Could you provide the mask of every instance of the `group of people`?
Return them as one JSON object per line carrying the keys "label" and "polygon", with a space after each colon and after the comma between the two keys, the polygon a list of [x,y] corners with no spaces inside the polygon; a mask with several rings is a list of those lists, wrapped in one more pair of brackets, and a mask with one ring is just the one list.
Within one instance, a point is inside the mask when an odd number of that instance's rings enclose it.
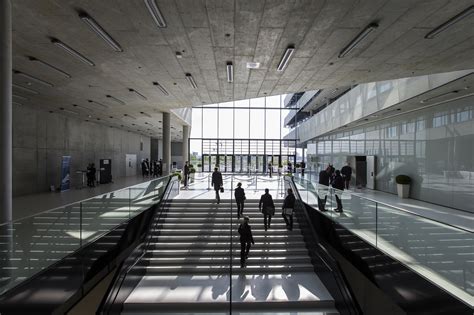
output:
{"label": "group of people", "polygon": [[318,208],[322,211],[327,211],[327,209],[325,208],[327,200],[327,192],[328,188],[322,187],[320,186],[327,186],[331,185],[335,190],[335,195],[337,206],[334,211],[339,213],[343,212],[343,207],[341,197],[342,191],[345,189],[349,189],[352,173],[352,169],[349,162],[340,170],[336,170],[332,164],[330,164],[323,170],[319,174],[319,179],[318,200]]}
{"label": "group of people", "polygon": [[88,187],[95,187],[96,179],[96,171],[95,164],[93,163],[89,163],[86,170],[87,184]]}
{"label": "group of people", "polygon": [[150,162],[148,158],[142,160],[141,164],[142,176],[145,177],[158,177],[162,176],[163,167],[162,166],[162,160]]}
{"label": "group of people", "polygon": [[[291,162],[288,162],[287,165],[287,169],[286,169],[288,173],[292,173],[296,172],[297,168],[293,168],[293,166]],[[271,162],[269,162],[267,166],[267,170],[270,178],[272,178],[273,170],[273,166]],[[306,165],[304,161],[303,160],[300,164],[301,174],[304,178],[304,174],[306,166]],[[278,169],[278,175],[281,176],[283,168],[281,165],[280,165]]]}
{"label": "group of people", "polygon": [[[241,252],[240,262],[243,269],[245,267],[245,263],[248,258],[249,252],[252,244],[255,244],[249,222],[250,220],[248,216],[244,216],[244,222],[238,227],[238,233],[240,234]],[[271,195],[268,188],[267,188],[261,197],[259,203],[259,209],[264,218],[264,227],[266,232],[271,226],[271,220],[275,213],[275,206]],[[293,189],[288,189],[287,193],[282,206],[282,216],[285,221],[288,230],[293,230],[293,216],[296,199],[292,190]],[[234,194],[237,205],[238,218],[243,215],[245,193],[239,182],[234,192]]]}

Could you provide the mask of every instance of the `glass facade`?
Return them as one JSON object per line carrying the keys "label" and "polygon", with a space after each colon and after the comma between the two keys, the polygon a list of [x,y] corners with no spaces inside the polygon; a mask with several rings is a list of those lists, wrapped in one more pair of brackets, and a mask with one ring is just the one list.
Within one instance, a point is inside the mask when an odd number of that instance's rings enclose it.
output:
{"label": "glass facade", "polygon": [[[294,165],[300,159],[298,154],[301,150],[296,149],[296,138],[288,138],[291,130],[284,123],[286,115],[296,115],[299,108],[284,108],[283,103],[285,95],[275,96],[221,103],[196,107],[192,108],[192,122],[190,144],[191,163],[196,166],[198,171],[211,172],[216,165],[224,172],[236,172],[240,173],[253,172],[263,173],[268,171],[268,165],[270,162],[276,170],[280,164],[283,168],[290,162]],[[287,136],[283,141],[283,136]]]}

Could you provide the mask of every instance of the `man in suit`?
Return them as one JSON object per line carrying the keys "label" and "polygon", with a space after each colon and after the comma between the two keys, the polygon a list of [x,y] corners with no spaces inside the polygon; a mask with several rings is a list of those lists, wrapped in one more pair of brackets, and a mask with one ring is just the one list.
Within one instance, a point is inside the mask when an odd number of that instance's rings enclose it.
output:
{"label": "man in suit", "polygon": [[241,255],[240,259],[241,263],[241,268],[245,267],[245,262],[248,257],[251,244],[255,244],[252,233],[251,228],[249,224],[249,217],[247,216],[245,217],[244,218],[244,222],[239,226],[238,231],[240,235],[241,251]]}
{"label": "man in suit", "polygon": [[216,195],[217,204],[221,203],[220,202],[220,197],[219,193],[220,189],[223,184],[222,174],[219,171],[217,167],[216,168],[215,166],[214,171],[212,174],[212,182],[211,184],[214,188]]}
{"label": "man in suit", "polygon": [[334,178],[332,182],[332,187],[336,189],[335,191],[335,195],[337,204],[337,208],[333,210],[336,212],[342,213],[343,212],[342,199],[341,201],[342,195],[342,193],[344,189],[344,179],[343,179],[339,170],[337,170],[336,169]]}
{"label": "man in suit", "polygon": [[318,196],[318,207],[320,211],[326,211],[325,206],[327,199],[327,192],[330,180],[329,167],[325,170],[322,170],[319,174]]}
{"label": "man in suit", "polygon": [[268,228],[270,228],[271,223],[271,219],[275,212],[275,208],[274,203],[272,197],[269,193],[269,189],[267,187],[265,190],[265,194],[262,195],[260,199],[259,206],[260,211],[261,211],[264,216],[264,223],[265,230],[266,232]]}
{"label": "man in suit", "polygon": [[345,189],[349,189],[349,186],[352,174],[352,169],[349,162],[348,161],[346,166],[342,167],[341,172],[343,179],[344,179]]}
{"label": "man in suit", "polygon": [[184,167],[184,188],[187,189],[189,178],[190,170],[189,163],[190,162],[186,161]]}
{"label": "man in suit", "polygon": [[245,198],[245,194],[244,190],[241,186],[243,185],[239,182],[237,185],[237,187],[234,191],[235,200],[237,205],[238,219],[240,219],[240,216],[243,215],[244,202]]}

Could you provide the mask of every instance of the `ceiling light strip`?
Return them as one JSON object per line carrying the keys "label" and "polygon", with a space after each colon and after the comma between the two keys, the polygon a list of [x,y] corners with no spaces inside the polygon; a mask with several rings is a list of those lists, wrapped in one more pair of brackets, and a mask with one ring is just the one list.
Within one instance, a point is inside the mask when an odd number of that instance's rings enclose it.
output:
{"label": "ceiling light strip", "polygon": [[16,105],[23,106],[24,104],[18,102],[12,101],[12,104]]}
{"label": "ceiling light strip", "polygon": [[42,64],[42,65],[47,67],[68,78],[72,78],[72,76],[68,73],[46,62],[31,56],[30,56],[27,58],[31,61],[33,61]]}
{"label": "ceiling light strip", "polygon": [[76,115],[79,115],[79,113],[71,110],[67,109],[60,107],[62,108],[58,108],[62,111]]}
{"label": "ceiling light strip", "polygon": [[137,118],[133,116],[128,114],[124,114],[125,117],[128,117],[133,119],[136,120]]}
{"label": "ceiling light strip", "polygon": [[443,97],[448,95],[455,94],[459,93],[461,91],[457,90],[452,90],[454,91],[451,91],[444,93],[428,98],[421,100],[420,103],[425,103],[432,100]]}
{"label": "ceiling light strip", "polygon": [[169,94],[169,93],[161,84],[157,82],[153,82],[153,85],[157,87],[164,95],[168,96]]}
{"label": "ceiling light strip", "polygon": [[155,0],[144,0],[145,4],[153,19],[158,28],[163,28],[167,26],[166,22],[164,19],[162,14],[157,5]]}
{"label": "ceiling light strip", "polygon": [[95,20],[86,13],[82,11],[79,15],[80,19],[87,25],[90,27],[93,32],[94,32],[113,49],[118,52],[123,52],[123,50],[119,43],[110,36]]}
{"label": "ceiling light strip", "polygon": [[232,84],[234,75],[233,70],[233,63],[231,62],[227,62],[226,66],[227,76],[227,82]]}
{"label": "ceiling light strip", "polygon": [[192,87],[192,88],[197,89],[197,85],[193,77],[190,73],[186,73],[186,78],[189,83]]}
{"label": "ceiling light strip", "polygon": [[111,99],[116,102],[122,105],[126,105],[126,103],[119,99],[111,95],[106,95],[106,97]]}
{"label": "ceiling light strip", "polygon": [[278,65],[277,70],[278,71],[284,71],[284,70],[287,66],[293,54],[294,54],[295,48],[293,45],[291,45],[286,48],[285,52],[282,57]]}
{"label": "ceiling light strip", "polygon": [[14,74],[18,75],[31,80],[37,83],[41,84],[45,86],[51,87],[55,87],[54,86],[53,84],[38,78],[25,73],[20,71],[14,70],[13,69]]}
{"label": "ceiling light strip", "polygon": [[147,117],[151,118],[153,117],[149,114],[142,111],[141,113],[140,111],[141,114]]}
{"label": "ceiling light strip", "polygon": [[144,100],[147,100],[147,98],[142,94],[134,89],[131,88],[127,89],[131,92],[135,93],[135,94]]}
{"label": "ceiling light strip", "polygon": [[106,105],[96,101],[92,100],[88,100],[89,103],[93,103],[101,106],[105,108],[109,108],[110,107]]}
{"label": "ceiling light strip", "polygon": [[64,50],[71,55],[75,57],[84,63],[90,66],[95,66],[94,62],[93,62],[87,58],[83,55],[64,43],[57,39],[53,38],[52,40],[51,38],[51,42],[58,47]]}
{"label": "ceiling light strip", "polygon": [[31,93],[37,95],[41,94],[40,93],[32,89],[27,88],[17,84],[12,84],[12,86],[23,91]]}
{"label": "ceiling light strip", "polygon": [[474,13],[474,5],[472,5],[447,21],[444,23],[438,26],[426,34],[424,38],[428,39],[432,39],[438,35],[440,33],[444,31],[463,19],[467,17],[471,14]]}
{"label": "ceiling light strip", "polygon": [[23,100],[29,100],[29,98],[19,95],[15,94],[12,94],[12,96]]}
{"label": "ceiling light strip", "polygon": [[378,28],[378,24],[374,22],[372,23],[371,23],[358,34],[347,46],[342,49],[338,56],[338,58],[342,58],[348,54],[350,52],[364,39],[373,31]]}

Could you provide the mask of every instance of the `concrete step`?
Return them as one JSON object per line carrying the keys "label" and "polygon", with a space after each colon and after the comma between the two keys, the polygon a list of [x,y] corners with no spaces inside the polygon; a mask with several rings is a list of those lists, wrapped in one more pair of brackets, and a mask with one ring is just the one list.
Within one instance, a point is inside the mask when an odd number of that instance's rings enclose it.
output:
{"label": "concrete step", "polygon": [[[157,243],[153,243],[149,245],[149,249],[156,249],[154,250],[163,249],[191,249],[189,248],[198,249],[228,249],[230,245],[229,241],[221,242],[184,242],[186,241],[178,242],[165,242],[164,241]],[[300,248],[306,248],[306,244],[303,240],[299,240],[301,241],[287,242],[275,241],[263,243],[264,242],[256,242],[253,246],[252,244],[252,249],[259,249],[272,250],[277,249]],[[235,248],[240,249],[240,242],[235,241],[232,245],[234,249]]]}
{"label": "concrete step", "polygon": [[[147,276],[158,274],[168,274],[172,275],[181,274],[227,274],[231,271],[231,267],[228,265],[208,265],[186,266],[149,266],[137,265],[134,267],[137,271],[141,268],[145,270]],[[310,271],[314,272],[314,268],[312,264],[308,263],[302,263],[290,265],[282,264],[257,264],[249,265],[244,268],[240,268],[240,263],[239,263],[232,266],[232,272],[235,273],[278,273],[305,272]]]}
{"label": "concrete step", "polygon": [[[205,234],[201,235],[154,235],[151,237],[152,241],[159,242],[222,242],[227,242],[229,239],[229,235],[208,235]],[[254,235],[253,238],[256,243],[261,243],[265,242],[269,244],[276,242],[286,242],[290,244],[294,241],[298,241],[302,239],[301,235],[279,235],[271,234],[269,235]],[[234,241],[238,241],[240,236],[236,232],[233,237]]]}
{"label": "concrete step", "polygon": [[[144,257],[140,262],[144,264],[148,263],[151,266],[186,266],[190,265],[194,266],[201,265],[210,265],[214,266],[219,265],[227,266],[230,262],[230,257],[215,257],[211,255],[206,257]],[[310,263],[311,261],[308,255],[304,256],[271,256],[267,257],[263,255],[257,255],[251,250],[246,264],[250,265],[258,264],[263,265],[275,265],[273,264],[291,265],[303,263]],[[232,260],[234,265],[236,264],[240,264],[240,254],[238,255],[234,255]]]}
{"label": "concrete step", "polygon": [[[144,257],[175,257],[179,258],[184,257],[184,258],[191,257],[204,257],[208,256],[215,257],[229,257],[230,252],[229,248],[225,249],[207,249],[193,248],[191,249],[155,249],[147,251]],[[271,250],[257,249],[256,246],[252,246],[251,251],[255,256],[262,255],[269,257],[292,256],[308,256],[308,251],[306,247],[298,248],[276,249]],[[237,248],[233,247],[233,255],[240,258],[240,246]]]}

